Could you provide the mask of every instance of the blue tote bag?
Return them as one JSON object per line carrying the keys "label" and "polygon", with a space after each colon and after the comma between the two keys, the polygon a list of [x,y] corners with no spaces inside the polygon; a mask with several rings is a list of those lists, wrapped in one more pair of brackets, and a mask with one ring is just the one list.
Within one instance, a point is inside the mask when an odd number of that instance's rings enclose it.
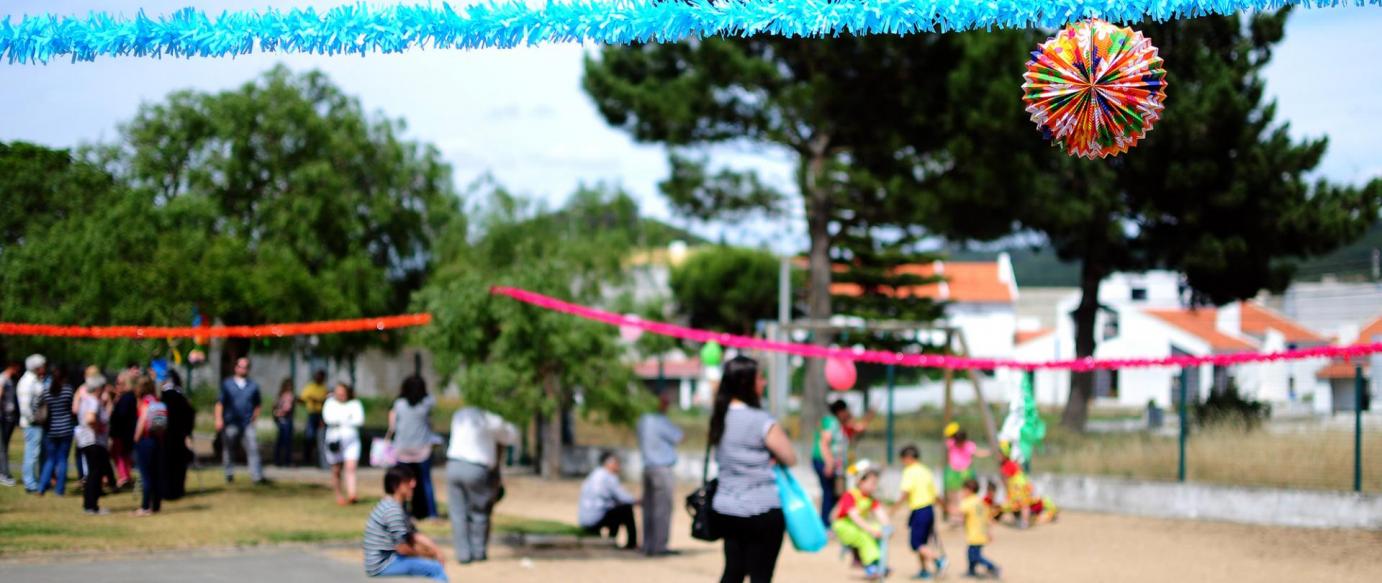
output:
{"label": "blue tote bag", "polygon": [[774,466],[774,473],[787,530],[794,547],[799,551],[816,552],[824,548],[827,543],[827,533],[817,510],[797,480],[782,466]]}

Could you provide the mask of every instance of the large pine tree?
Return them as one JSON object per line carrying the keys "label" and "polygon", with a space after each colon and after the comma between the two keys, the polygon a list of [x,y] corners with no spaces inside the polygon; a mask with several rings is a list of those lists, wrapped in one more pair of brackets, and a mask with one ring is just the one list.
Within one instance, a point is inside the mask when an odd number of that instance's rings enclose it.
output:
{"label": "large pine tree", "polygon": [[[1160,122],[1141,144],[1121,156],[1097,160],[1073,159],[1040,139],[1023,109],[1019,87],[1025,54],[1037,39],[1010,34],[967,38],[966,55],[950,73],[950,92],[968,97],[967,103],[955,99],[948,132],[955,168],[944,175],[944,184],[927,190],[927,197],[938,209],[932,228],[955,238],[991,238],[1015,231],[1039,232],[1062,259],[1081,262],[1081,301],[1074,313],[1076,357],[1094,355],[1099,282],[1114,272],[1162,268],[1184,272],[1196,302],[1218,304],[1253,296],[1263,289],[1279,289],[1289,282],[1293,258],[1321,254],[1356,237],[1377,218],[1382,180],[1359,189],[1309,180],[1325,151],[1327,139],[1292,140],[1286,124],[1275,121],[1275,104],[1265,98],[1262,71],[1282,37],[1289,10],[1243,16],[1216,16],[1137,25],[1158,46],[1168,72],[1168,104]],[[1091,374],[1075,374],[1062,424],[1083,429],[1093,388]],[[909,168],[931,163],[925,159],[900,160],[890,154],[865,161],[879,172],[905,177]],[[900,128],[899,132],[933,132],[935,128]]]}
{"label": "large pine tree", "polygon": [[[605,48],[587,61],[584,85],[605,120],[642,141],[669,145],[673,172],[662,188],[676,209],[701,217],[722,219],[757,210],[781,210],[788,194],[773,191],[751,174],[707,167],[708,154],[720,144],[736,144],[757,150],[789,152],[796,168],[796,192],[806,219],[810,243],[806,317],[823,320],[831,316],[831,249],[840,233],[853,224],[913,225],[919,206],[888,203],[896,194],[883,179],[862,180],[851,161],[861,150],[901,146],[893,135],[878,136],[904,118],[917,129],[933,126],[928,116],[945,111],[944,78],[933,75],[932,68],[955,58],[954,40],[946,35],[876,36],[823,39],[790,39],[765,35],[746,39],[711,38],[677,43]],[[826,395],[822,361],[810,360],[803,402],[801,435],[810,435],[823,413]],[[939,133],[923,136],[920,131],[905,145],[910,151],[930,153],[940,145]],[[831,336],[819,333],[812,341],[828,345]]]}

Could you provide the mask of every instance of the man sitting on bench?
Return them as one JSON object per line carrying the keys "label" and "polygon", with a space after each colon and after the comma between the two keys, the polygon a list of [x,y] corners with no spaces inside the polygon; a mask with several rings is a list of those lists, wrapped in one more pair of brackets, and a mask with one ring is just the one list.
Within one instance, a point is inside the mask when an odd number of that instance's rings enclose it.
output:
{"label": "man sitting on bench", "polygon": [[633,550],[638,549],[637,534],[633,509],[638,503],[637,499],[622,487],[619,479],[621,464],[617,455],[612,452],[603,452],[599,459],[600,465],[591,472],[583,483],[580,492],[578,520],[581,527],[591,534],[598,534],[606,528],[611,539],[617,538],[620,527],[627,529],[628,534],[624,549]]}

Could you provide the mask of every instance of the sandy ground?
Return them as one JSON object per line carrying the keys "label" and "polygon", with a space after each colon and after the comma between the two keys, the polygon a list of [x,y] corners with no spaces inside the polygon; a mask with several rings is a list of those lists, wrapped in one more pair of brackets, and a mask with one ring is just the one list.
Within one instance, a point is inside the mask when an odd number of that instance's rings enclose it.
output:
{"label": "sandy ground", "polygon": [[[986,555],[1003,568],[1005,581],[1030,582],[1122,581],[1126,582],[1209,581],[1299,582],[1304,581],[1374,581],[1382,579],[1382,532],[1295,529],[1067,512],[1056,523],[1022,531],[1002,526],[994,527],[994,542],[986,548]],[[515,549],[495,541],[488,562],[464,566],[451,562],[447,568],[453,581],[503,581],[515,583],[654,581],[671,583],[716,581],[721,569],[721,546],[690,539],[688,515],[679,510],[675,513],[671,544],[683,555],[656,559],[613,549]],[[508,494],[496,512],[519,516],[574,522],[578,481],[545,482],[529,477],[510,477],[507,482]],[[775,580],[784,582],[862,580],[862,572],[850,568],[835,543],[816,554],[798,553],[785,541]],[[905,536],[894,535],[891,548],[893,580],[906,580],[916,569],[915,559],[908,555]],[[947,578],[959,580],[964,568],[964,542],[961,530],[943,527],[941,537],[954,562]],[[359,551],[328,551],[335,558],[359,565]]]}

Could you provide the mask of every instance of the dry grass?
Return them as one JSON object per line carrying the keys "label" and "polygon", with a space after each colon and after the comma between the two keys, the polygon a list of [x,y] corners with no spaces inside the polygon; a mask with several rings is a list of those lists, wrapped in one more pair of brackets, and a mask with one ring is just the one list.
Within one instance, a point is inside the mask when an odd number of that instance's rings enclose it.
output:
{"label": "dry grass", "polygon": [[[1187,444],[1187,478],[1192,481],[1230,485],[1330,490],[1347,490],[1353,486],[1353,434],[1348,431],[1315,430],[1292,433],[1275,433],[1262,430],[1250,432],[1227,428],[1194,433]],[[1128,435],[1091,437],[1037,459],[1035,470],[1063,473],[1106,475],[1140,479],[1173,480],[1177,477],[1178,443],[1174,437]],[[1382,462],[1373,454],[1370,459],[1366,452],[1382,452],[1382,434],[1365,434],[1363,490],[1373,492],[1382,491]]]}
{"label": "dry grass", "polygon": [[[329,487],[318,481],[282,481],[266,486],[252,486],[244,480],[225,485],[219,467],[194,471],[189,478],[189,497],[164,504],[162,513],[149,517],[135,517],[130,514],[140,504],[137,492],[122,492],[102,498],[102,506],[112,512],[105,516],[84,516],[80,492],[69,490],[67,497],[24,495],[22,488],[0,488],[0,557],[61,550],[96,553],[193,548],[217,548],[296,543],[358,543],[368,513],[378,498],[378,472],[361,472],[361,492],[376,492],[352,507],[337,506]],[[496,515],[494,529],[499,533],[518,531],[562,534],[575,528],[561,523]],[[439,540],[449,540],[449,523],[429,520],[418,527]]]}
{"label": "dry grass", "polygon": [[[1353,471],[1353,435],[1350,429],[1328,429],[1310,424],[1287,433],[1276,430],[1245,431],[1237,427],[1193,432],[1187,448],[1187,475],[1191,481],[1242,486],[1334,490],[1351,490]],[[1100,475],[1153,480],[1176,480],[1178,449],[1176,438],[1142,433],[1119,434],[1078,434],[1064,430],[1058,423],[1058,411],[1043,411],[1049,435],[1033,466],[1035,472]],[[937,411],[925,410],[917,414],[901,415],[895,421],[894,450],[908,444],[918,445],[925,461],[938,464],[944,459],[940,437],[942,415]],[[580,420],[576,434],[581,444],[636,448],[636,437],[631,429]],[[1374,431],[1364,435],[1364,491],[1382,493],[1382,432]],[[885,419],[877,417],[854,449],[854,457],[881,461],[886,459]],[[678,414],[673,418],[688,433],[683,452],[702,452],[708,420],[704,415]],[[976,407],[959,408],[956,419],[973,434],[981,433],[982,422]],[[1129,411],[1101,411],[1093,417],[1107,419],[1137,416]],[[992,459],[976,461],[979,472],[996,472],[996,464]],[[795,427],[797,416],[790,416],[784,425]],[[1001,413],[995,413],[996,422],[1001,422]]]}

